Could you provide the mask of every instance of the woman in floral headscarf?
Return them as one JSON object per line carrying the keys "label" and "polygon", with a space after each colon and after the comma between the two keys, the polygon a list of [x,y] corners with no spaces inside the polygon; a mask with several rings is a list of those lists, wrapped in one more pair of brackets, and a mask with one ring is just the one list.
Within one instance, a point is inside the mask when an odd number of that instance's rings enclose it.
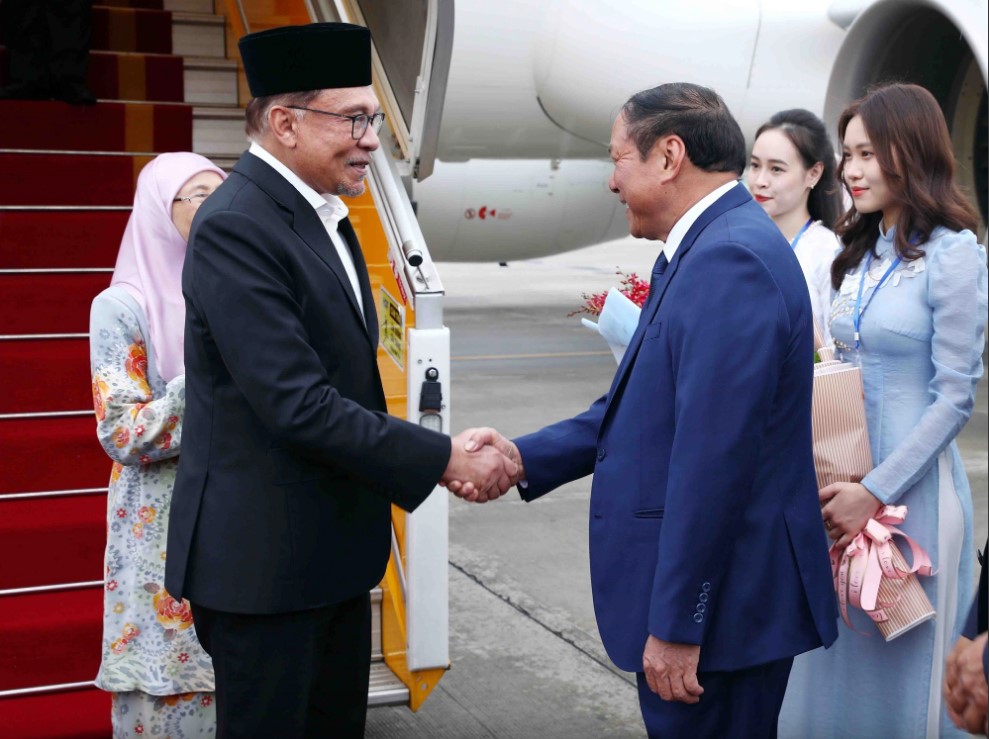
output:
{"label": "woman in floral headscarf", "polygon": [[201,202],[219,186],[226,175],[206,158],[190,153],[171,153],[158,156],[140,172],[133,209],[121,243],[111,285],[93,301],[90,328],[91,366],[98,439],[114,463],[109,482],[102,663],[95,684],[113,694],[113,737],[153,735],[181,738],[215,731],[214,680],[210,659],[197,641],[188,602],[174,600],[163,587],[167,524],[180,447],[185,399],[183,345],[185,310],[181,287],[181,275],[192,219]]}

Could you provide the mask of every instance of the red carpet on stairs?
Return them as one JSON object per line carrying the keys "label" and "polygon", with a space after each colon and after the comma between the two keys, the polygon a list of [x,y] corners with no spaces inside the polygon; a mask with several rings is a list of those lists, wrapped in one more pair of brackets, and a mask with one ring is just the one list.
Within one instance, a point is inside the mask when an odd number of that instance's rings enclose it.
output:
{"label": "red carpet on stairs", "polygon": [[[0,419],[0,448],[6,461],[0,481],[0,495],[11,493],[106,488],[112,464],[97,440],[95,414],[85,416]],[[39,501],[40,508],[59,504],[54,500]],[[0,608],[0,632],[2,632],[2,608]]]}
{"label": "red carpet on stairs", "polygon": [[[48,739],[59,736],[74,739],[108,739],[110,735],[109,717],[110,709],[110,695],[95,688],[84,690],[26,697],[16,700],[0,701],[0,725],[4,730],[4,739]],[[65,727],[65,731],[59,732],[57,727]]]}
{"label": "red carpet on stairs", "polygon": [[15,392],[0,393],[0,414],[16,413],[77,411],[91,409],[93,403],[90,388],[83,382],[64,382],[65,376],[86,377],[89,372],[89,347],[87,338],[65,338],[61,339],[27,339],[0,341],[0,387],[17,388]]}
{"label": "red carpet on stairs", "polygon": [[79,268],[111,268],[115,265],[118,247],[129,216],[129,208],[113,211],[82,210],[60,211],[0,210],[0,242],[3,250],[0,259],[0,269]]}
{"label": "red carpet on stairs", "polygon": [[101,580],[103,576],[103,560],[106,525],[106,493],[92,493],[51,499],[44,512],[39,512],[38,499],[0,497],[0,561],[17,564],[0,569],[0,590],[45,585]]}
{"label": "red carpet on stairs", "polygon": [[[86,77],[86,85],[98,99],[142,101],[182,102],[184,98],[184,76],[183,61],[179,56],[101,51],[94,51],[90,53]],[[7,50],[0,46],[0,85],[6,84]]]}
{"label": "red carpet on stairs", "polygon": [[0,651],[0,690],[11,690],[40,685],[55,685],[93,680],[99,668],[102,636],[102,586],[74,590],[4,597],[4,626]]}
{"label": "red carpet on stairs", "polygon": [[93,10],[91,44],[91,50],[105,50],[168,54],[172,54],[172,15],[169,11],[95,6]]}
{"label": "red carpet on stairs", "polygon": [[[104,103],[88,107],[72,106],[60,101],[4,101],[0,116],[0,141],[5,149],[118,152],[153,152],[190,150],[192,145],[191,134],[192,108],[185,104],[146,103]],[[0,201],[7,205],[36,204],[28,202],[53,183],[30,180],[18,184],[36,191],[23,193],[17,200],[8,200],[5,193]],[[99,185],[100,170],[91,170],[83,181],[88,185]]]}
{"label": "red carpet on stairs", "polygon": [[[172,53],[173,18],[160,0],[96,0],[87,83],[101,101],[88,109],[54,101],[0,101],[0,382],[6,391],[0,395],[0,739],[104,739],[110,736],[110,697],[88,685],[97,675],[101,649],[103,585],[47,591],[45,587],[102,580],[106,527],[106,489],[113,464],[97,441],[91,394],[87,335],[91,300],[108,285],[133,198],[137,175],[155,153],[192,149],[193,110],[184,101],[184,62]],[[7,52],[0,46],[0,85],[6,81]],[[56,687],[73,683],[85,686],[66,690]]]}

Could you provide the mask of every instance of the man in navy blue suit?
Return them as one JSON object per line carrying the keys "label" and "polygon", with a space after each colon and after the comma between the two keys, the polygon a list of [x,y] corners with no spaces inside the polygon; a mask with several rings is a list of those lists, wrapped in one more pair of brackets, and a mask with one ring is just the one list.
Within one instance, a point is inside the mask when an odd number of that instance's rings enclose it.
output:
{"label": "man in navy blue suit", "polygon": [[[530,502],[569,481],[594,473],[590,511],[591,576],[597,622],[605,647],[617,667],[637,673],[641,708],[650,737],[773,737],[793,657],[836,639],[836,609],[812,458],[811,403],[813,349],[811,306],[801,269],[784,237],[737,180],[745,167],[745,139],[721,98],[709,89],[679,82],[638,93],[626,103],[612,128],[610,151],[615,167],[609,186],[626,206],[631,235],[665,242],[653,272],[650,296],[609,391],[582,414],[509,442],[491,429],[475,429],[467,448],[493,443],[518,463],[522,498]],[[479,498],[468,485],[452,489],[467,499]]]}

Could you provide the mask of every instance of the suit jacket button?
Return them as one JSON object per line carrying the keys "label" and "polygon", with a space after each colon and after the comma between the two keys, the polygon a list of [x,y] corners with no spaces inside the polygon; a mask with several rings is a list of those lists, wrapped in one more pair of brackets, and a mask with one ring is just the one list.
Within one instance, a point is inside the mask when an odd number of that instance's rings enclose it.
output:
{"label": "suit jacket button", "polygon": [[696,607],[696,610],[698,614],[702,614],[706,609],[706,605],[703,603],[698,603]]}
{"label": "suit jacket button", "polygon": [[704,582],[701,587],[703,592],[707,593],[708,592],[709,592],[711,588],[711,584],[708,582]]}
{"label": "suit jacket button", "polygon": [[703,621],[703,615],[700,613],[695,613],[693,617],[694,621],[699,624]]}
{"label": "suit jacket button", "polygon": [[699,595],[699,599],[700,603],[705,603],[708,601],[709,597],[707,593],[703,592]]}
{"label": "suit jacket button", "polygon": [[603,461],[606,456],[606,452],[603,448],[598,450],[597,457],[598,462]]}

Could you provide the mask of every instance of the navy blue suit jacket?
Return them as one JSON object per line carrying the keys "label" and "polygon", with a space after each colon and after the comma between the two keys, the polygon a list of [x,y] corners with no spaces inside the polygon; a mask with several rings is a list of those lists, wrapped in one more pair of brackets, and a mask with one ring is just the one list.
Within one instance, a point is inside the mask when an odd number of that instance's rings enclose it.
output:
{"label": "navy blue suit jacket", "polygon": [[704,211],[689,230],[664,273],[655,279],[653,293],[608,393],[580,415],[516,440],[529,482],[522,496],[530,501],[564,483],[594,472],[590,510],[591,577],[598,628],[610,657],[622,670],[641,671],[643,650],[649,633],[666,641],[701,645],[700,670],[736,670],[808,651],[836,639],[836,607],[812,459],[811,406],[813,351],[812,316],[806,283],[790,247],[770,219],[739,184]]}
{"label": "navy blue suit jacket", "polygon": [[450,438],[388,415],[376,359],[378,329],[371,286],[356,237],[347,219],[338,224],[354,259],[363,298],[363,317],[338,254],[314,209],[288,181],[260,159],[246,152],[229,177],[201,207],[194,221],[182,279],[187,309],[185,341],[186,401],[181,457],[172,499],[165,584],[170,593],[202,606],[228,612],[270,614],[309,609],[345,600],[373,588],[383,575],[390,551],[390,503],[412,510],[430,494],[449,461]]}

